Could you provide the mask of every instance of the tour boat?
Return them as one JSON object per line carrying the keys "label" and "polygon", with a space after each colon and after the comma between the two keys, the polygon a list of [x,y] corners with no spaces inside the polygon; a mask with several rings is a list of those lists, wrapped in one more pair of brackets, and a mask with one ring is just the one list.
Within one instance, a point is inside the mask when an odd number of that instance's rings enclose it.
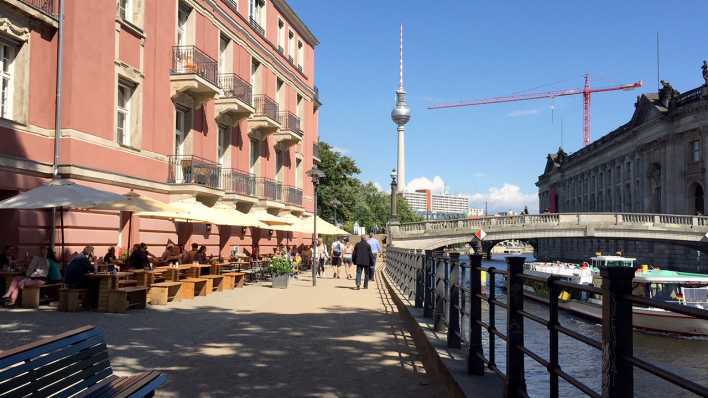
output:
{"label": "tour boat", "polygon": [[[637,270],[633,283],[633,294],[665,302],[708,309],[708,275],[655,269],[644,267]],[[541,276],[555,275],[566,281],[579,284],[590,284],[601,287],[600,266],[619,266],[634,267],[636,259],[617,256],[599,256],[591,258],[591,263],[583,266],[565,263],[527,263],[524,272]],[[643,307],[633,306],[633,326],[641,330],[695,336],[708,336],[708,321],[652,307]],[[578,290],[574,291],[563,290],[560,296],[559,307],[583,316],[602,321],[602,300],[599,296]],[[548,293],[545,284],[530,282],[524,287],[528,297],[540,301],[547,302]]]}

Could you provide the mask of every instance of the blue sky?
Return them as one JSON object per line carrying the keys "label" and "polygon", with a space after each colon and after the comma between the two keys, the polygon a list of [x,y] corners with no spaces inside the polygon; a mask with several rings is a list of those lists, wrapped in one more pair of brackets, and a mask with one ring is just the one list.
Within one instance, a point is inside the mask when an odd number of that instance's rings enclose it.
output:
{"label": "blue sky", "polygon": [[407,181],[424,177],[423,185],[440,186],[443,180],[450,193],[471,195],[476,206],[488,199],[490,208],[501,210],[537,206],[535,181],[545,166],[545,155],[556,150],[561,142],[561,119],[563,123],[563,148],[572,153],[582,146],[582,96],[443,110],[426,110],[427,106],[437,103],[507,95],[535,88],[546,90],[581,87],[584,73],[590,73],[595,87],[644,80],[645,86],[638,90],[595,94],[592,99],[592,134],[595,139],[625,123],[632,115],[637,94],[656,91],[656,32],[661,36],[661,76],[681,92],[701,85],[700,64],[708,55],[708,1],[690,0],[671,2],[650,0],[604,1],[471,1],[467,0],[415,1],[332,1],[290,0],[290,4],[322,42],[317,48],[316,79],[324,105],[320,114],[320,136],[356,160],[362,170],[361,178],[388,187],[390,172],[396,161],[395,125],[389,120],[398,81],[398,45],[399,23],[405,24],[405,84],[413,116],[406,130]]}

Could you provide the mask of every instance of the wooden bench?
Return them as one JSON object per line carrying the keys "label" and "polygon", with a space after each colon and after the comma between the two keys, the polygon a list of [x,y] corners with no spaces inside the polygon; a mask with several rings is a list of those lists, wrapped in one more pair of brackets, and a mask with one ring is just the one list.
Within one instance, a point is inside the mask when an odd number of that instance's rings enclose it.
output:
{"label": "wooden bench", "polygon": [[147,295],[148,287],[125,287],[112,290],[109,294],[108,308],[108,312],[123,313],[130,309],[146,309]]}
{"label": "wooden bench", "polygon": [[105,341],[102,333],[93,326],[85,326],[53,337],[47,338],[0,353],[0,398],[17,397],[141,397],[152,396],[156,390],[166,382],[166,376],[156,371],[145,372],[131,377],[118,377],[113,375]]}
{"label": "wooden bench", "polygon": [[89,297],[89,289],[77,289],[61,288],[59,292],[59,303],[58,310],[66,312],[76,312],[89,307],[88,303]]}
{"label": "wooden bench", "polygon": [[21,306],[25,308],[38,308],[42,301],[50,301],[59,299],[59,290],[63,287],[63,283],[54,283],[50,284],[46,284],[39,286],[29,286],[21,289]]}
{"label": "wooden bench", "polygon": [[118,288],[127,287],[138,286],[139,284],[140,283],[136,280],[132,279],[125,279],[123,280],[118,280],[117,282],[117,286]]}
{"label": "wooden bench", "polygon": [[[212,282],[211,283],[211,288],[208,290],[211,292],[218,291],[222,291],[223,289],[223,276],[219,275],[204,275],[199,278]],[[209,282],[207,282],[208,286]]]}
{"label": "wooden bench", "polygon": [[163,282],[161,283],[152,284],[149,291],[150,303],[152,305],[165,305],[171,301],[180,301],[180,291],[183,283],[178,282]]}
{"label": "wooden bench", "polygon": [[242,272],[229,272],[221,275],[224,277],[223,286],[224,289],[230,289],[243,287],[245,279],[246,273]]}
{"label": "wooden bench", "polygon": [[180,298],[185,299],[191,299],[197,296],[205,296],[208,294],[207,287],[207,280],[200,278],[187,278],[180,281],[183,285],[181,290],[181,294]]}

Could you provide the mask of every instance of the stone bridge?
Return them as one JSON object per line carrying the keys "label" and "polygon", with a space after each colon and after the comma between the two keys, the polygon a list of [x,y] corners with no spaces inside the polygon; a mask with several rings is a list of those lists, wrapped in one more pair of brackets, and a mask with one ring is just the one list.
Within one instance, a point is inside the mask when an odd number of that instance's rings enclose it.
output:
{"label": "stone bridge", "polygon": [[558,214],[523,215],[498,217],[487,217],[453,220],[431,221],[390,225],[390,238],[394,247],[408,249],[430,250],[455,245],[470,243],[474,247],[488,252],[497,243],[508,240],[518,240],[525,241],[535,246],[536,240],[546,238],[572,238],[633,240],[648,241],[661,241],[688,246],[703,251],[708,251],[708,217],[698,216],[634,213],[564,213]]}

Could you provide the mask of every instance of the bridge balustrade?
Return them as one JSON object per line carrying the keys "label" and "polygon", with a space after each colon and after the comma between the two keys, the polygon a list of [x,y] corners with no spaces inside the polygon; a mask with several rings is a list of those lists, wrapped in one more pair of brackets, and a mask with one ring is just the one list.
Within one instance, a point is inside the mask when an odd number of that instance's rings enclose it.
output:
{"label": "bridge balustrade", "polygon": [[[486,367],[498,374],[502,379],[507,397],[527,396],[524,363],[526,355],[545,368],[549,375],[549,397],[559,397],[559,380],[562,379],[590,397],[630,397],[634,395],[634,371],[635,367],[700,396],[708,396],[708,388],[639,358],[633,356],[632,306],[652,307],[708,321],[708,310],[663,302],[632,295],[633,268],[609,267],[601,269],[602,288],[559,280],[555,275],[546,277],[523,273],[525,257],[509,257],[507,271],[484,266],[480,255],[469,256],[469,262],[460,260],[459,253],[427,252],[388,247],[386,251],[386,275],[408,299],[415,298],[414,307],[423,309],[424,317],[432,318],[436,328],[447,328],[447,345],[451,348],[465,349],[468,374],[482,376]],[[602,341],[598,341],[567,328],[559,322],[559,296],[562,290],[575,290],[602,296]],[[564,371],[559,362],[559,338],[561,334],[602,351],[602,392],[598,392]],[[548,291],[548,313],[546,318],[524,310],[524,284],[541,282]],[[548,359],[524,346],[524,322],[525,318],[548,328]],[[495,355],[497,343],[506,345],[506,372],[499,369]],[[497,279],[495,275],[506,279],[507,296],[505,301],[496,296]],[[496,316],[498,307],[506,311],[506,329],[497,328]],[[488,315],[486,323],[482,316],[482,303],[487,305]],[[487,355],[482,341],[483,331],[488,334]],[[487,285],[482,283],[482,273],[488,274]],[[639,218],[632,222],[645,222]]]}

